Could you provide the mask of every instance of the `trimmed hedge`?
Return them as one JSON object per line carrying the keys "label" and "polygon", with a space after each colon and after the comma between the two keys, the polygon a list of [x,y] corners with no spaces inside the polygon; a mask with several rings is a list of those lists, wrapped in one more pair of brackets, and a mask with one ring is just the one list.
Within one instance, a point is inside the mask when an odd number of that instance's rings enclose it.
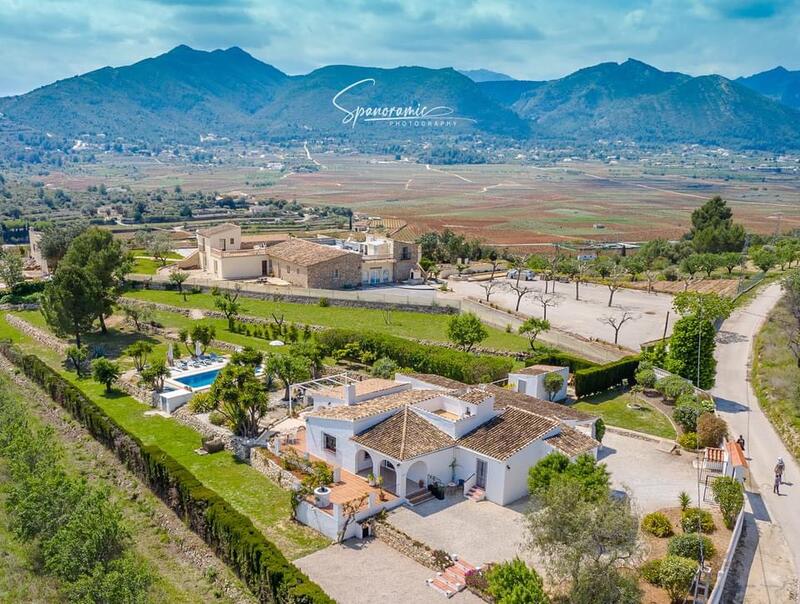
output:
{"label": "trimmed hedge", "polygon": [[574,373],[580,370],[592,368],[598,366],[597,364],[588,360],[567,353],[556,351],[550,351],[533,355],[524,361],[526,367],[538,364],[569,367],[570,372]]}
{"label": "trimmed hedge", "polygon": [[401,367],[407,367],[421,373],[432,373],[469,384],[490,382],[505,378],[513,366],[513,359],[506,357],[468,353],[440,346],[425,345],[400,337],[374,332],[363,332],[345,329],[334,328],[317,333],[317,340],[324,355],[330,355],[335,351],[344,349],[349,344],[355,344],[360,351],[373,353],[375,358],[388,357]]}
{"label": "trimmed hedge", "polygon": [[578,398],[602,392],[618,385],[627,380],[632,385],[635,381],[635,376],[640,360],[639,355],[626,357],[615,362],[574,371],[574,380],[575,394]]}
{"label": "trimmed hedge", "polygon": [[261,602],[295,604],[333,604],[333,600],[285,557],[249,520],[215,492],[205,486],[188,470],[156,445],[146,445],[129,433],[79,389],[34,355],[26,355],[6,342],[0,345],[0,352],[47,392],[51,398],[67,410],[100,442],[113,451],[124,464],[133,472],[226,562],[247,585]]}

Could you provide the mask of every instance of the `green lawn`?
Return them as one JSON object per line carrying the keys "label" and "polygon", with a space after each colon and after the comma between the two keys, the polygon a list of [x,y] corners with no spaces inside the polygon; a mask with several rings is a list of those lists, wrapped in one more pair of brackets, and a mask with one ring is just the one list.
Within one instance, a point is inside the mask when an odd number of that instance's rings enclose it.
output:
{"label": "green lawn", "polygon": [[155,275],[158,269],[162,266],[160,261],[150,258],[137,257],[135,258],[130,272],[136,274]]}
{"label": "green lawn", "polygon": [[[152,259],[152,255],[146,250],[141,248],[135,248],[130,250],[130,253],[134,256],[145,256]],[[178,252],[170,251],[163,255],[168,259],[181,259],[182,257]]]}
{"label": "green lawn", "polygon": [[[147,444],[157,444],[191,471],[202,482],[228,500],[237,510],[251,518],[255,525],[291,559],[300,557],[327,545],[329,541],[317,533],[290,520],[290,507],[288,493],[246,464],[237,462],[229,452],[200,456],[193,452],[202,445],[199,433],[171,419],[143,414],[151,408],[118,391],[106,395],[103,386],[90,379],[79,380],[73,372],[66,371],[58,354],[14,329],[0,315],[0,338],[10,338],[26,351],[37,355],[79,387],[117,421]],[[88,339],[94,343],[104,343],[108,355],[113,358],[122,345],[118,340],[137,337],[112,331],[107,336],[93,335]],[[17,314],[22,318],[43,326],[43,321],[36,311]]]}
{"label": "green lawn", "polygon": [[[383,312],[378,309],[329,306],[323,307],[317,305],[271,301],[242,297],[242,314],[270,318],[271,314],[284,315],[286,321],[323,326],[375,331],[410,338],[447,342],[446,328],[450,315],[405,311],[391,311],[389,324],[385,322]],[[152,290],[136,290],[127,292],[124,296],[187,308],[214,310],[213,297],[209,294],[188,294],[186,300],[176,291]],[[490,335],[481,345],[499,350],[521,351],[529,349],[528,339],[515,334],[487,326]]]}
{"label": "green lawn", "polygon": [[627,406],[631,401],[631,395],[617,390],[612,390],[605,393],[581,400],[574,405],[576,409],[600,416],[607,425],[628,429],[670,439],[676,439],[676,433],[669,420],[659,411],[647,403],[639,402],[643,409],[632,409]]}

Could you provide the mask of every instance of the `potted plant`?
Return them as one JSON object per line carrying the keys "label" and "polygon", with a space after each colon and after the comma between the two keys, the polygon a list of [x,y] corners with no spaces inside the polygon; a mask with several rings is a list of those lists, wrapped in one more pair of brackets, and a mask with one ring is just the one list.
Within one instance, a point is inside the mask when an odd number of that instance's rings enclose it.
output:
{"label": "potted plant", "polygon": [[376,482],[376,480],[374,474],[370,473],[369,473],[367,477],[367,479],[369,486],[375,486]]}
{"label": "potted plant", "polygon": [[385,493],[383,489],[383,476],[379,476],[376,481],[376,484],[379,490],[379,498],[381,501],[385,501],[386,497]]}

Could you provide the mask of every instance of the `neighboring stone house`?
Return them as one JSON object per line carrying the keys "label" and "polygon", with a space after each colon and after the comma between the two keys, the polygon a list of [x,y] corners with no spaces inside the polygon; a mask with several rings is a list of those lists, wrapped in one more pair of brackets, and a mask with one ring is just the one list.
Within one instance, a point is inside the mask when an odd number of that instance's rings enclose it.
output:
{"label": "neighboring stone house", "polygon": [[361,260],[358,253],[316,243],[307,239],[291,238],[283,240],[267,239],[261,241],[243,240],[240,227],[230,222],[197,232],[197,238],[200,269],[219,279],[248,279],[273,276],[300,287],[332,289],[355,287],[360,283]]}
{"label": "neighboring stone house", "polygon": [[269,257],[271,275],[300,287],[328,289],[354,288],[360,283],[361,259],[356,253],[298,238],[294,238],[266,248],[266,252]]}
{"label": "neighboring stone house", "polygon": [[242,237],[240,227],[230,222],[196,232],[200,269],[219,279],[251,279],[261,277],[275,277],[301,287],[332,289],[350,288],[363,284],[378,284],[416,279],[415,269],[419,259],[419,249],[416,244],[368,235],[365,241],[340,240],[323,237],[308,239],[284,236],[280,239],[273,237]]}

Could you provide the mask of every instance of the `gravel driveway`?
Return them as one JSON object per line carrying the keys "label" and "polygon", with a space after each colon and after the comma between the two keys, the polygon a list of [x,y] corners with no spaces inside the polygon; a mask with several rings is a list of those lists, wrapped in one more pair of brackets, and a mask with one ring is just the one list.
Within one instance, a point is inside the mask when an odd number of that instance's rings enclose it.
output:
{"label": "gravel driveway", "polygon": [[364,540],[352,539],[341,545],[334,545],[295,561],[296,565],[321,586],[323,590],[340,604],[373,604],[377,602],[391,603],[398,602],[442,604],[449,602],[456,604],[482,604],[482,600],[466,590],[449,599],[426,584],[426,580],[434,576],[435,572],[419,564],[376,539]]}

